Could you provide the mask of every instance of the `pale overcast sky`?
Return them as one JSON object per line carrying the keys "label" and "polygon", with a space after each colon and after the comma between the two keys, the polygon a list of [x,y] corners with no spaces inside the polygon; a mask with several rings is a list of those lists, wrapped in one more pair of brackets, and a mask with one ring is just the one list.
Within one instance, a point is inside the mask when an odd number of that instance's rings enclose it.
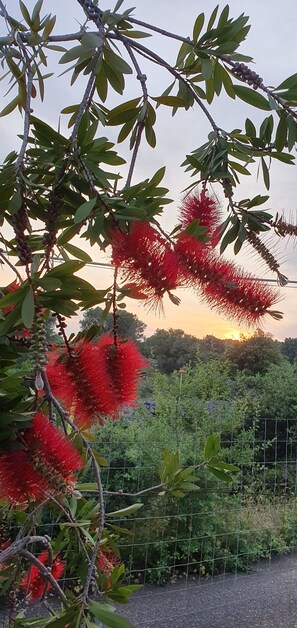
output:
{"label": "pale overcast sky", "polygon": [[[254,57],[256,70],[268,85],[277,85],[286,77],[297,72],[297,44],[296,40],[297,4],[294,0],[284,0],[280,3],[275,0],[231,0],[229,4],[231,16],[237,16],[244,11],[250,16],[251,30],[240,51]],[[176,214],[181,192],[190,182],[190,176],[179,167],[185,156],[204,142],[210,129],[200,110],[179,112],[172,120],[169,109],[160,107],[157,131],[158,143],[155,151],[144,145],[135,175],[135,181],[153,174],[160,167],[166,164],[167,170],[165,183],[170,190],[170,197],[176,201],[166,209],[163,225],[171,229],[176,222]],[[144,309],[132,300],[128,302],[128,309],[134,312],[147,323],[150,332],[159,327],[179,327],[200,337],[209,334],[225,337],[245,330],[215,313],[199,302],[199,298],[183,291],[179,294],[183,301],[179,308],[165,300],[166,319],[146,313]],[[157,3],[149,0],[137,0],[124,3],[123,8],[135,6],[134,16],[183,35],[191,35],[193,24],[198,13],[204,11],[208,17],[217,3],[211,0],[161,0]],[[69,89],[69,75],[49,80],[46,101],[42,106],[36,101],[35,114],[56,126],[61,107],[78,102],[83,88],[82,82],[77,82],[74,89]],[[296,218],[296,167],[277,164],[272,167],[272,182],[268,207],[279,213],[286,211]],[[238,100],[234,101],[224,97],[216,100],[210,109],[218,124],[227,130],[242,128],[247,114],[258,125],[267,113],[259,110],[250,111],[248,106]],[[297,336],[295,317],[297,290],[289,286],[281,291],[283,299],[279,307],[285,314],[283,321],[277,322],[268,319],[263,327],[280,339],[289,336]],[[78,30],[78,22],[83,22],[83,12],[75,0],[44,0],[44,11],[57,14],[58,32],[72,32]],[[17,146],[16,131],[21,132],[21,120],[16,113],[0,121],[2,156]],[[292,279],[297,279],[297,256],[292,243],[277,242],[276,252],[283,262],[282,271]],[[164,72],[140,59],[141,64],[148,77],[148,89],[151,96],[159,95],[171,81]],[[157,36],[143,41],[148,46],[154,43],[161,55],[173,63],[176,57],[177,42]],[[266,192],[262,180],[257,181],[256,174],[252,177],[245,177],[237,194],[240,198]],[[267,272],[247,248],[237,258],[238,262],[258,276]],[[86,268],[84,275],[99,288],[109,282],[108,272]],[[140,86],[133,81],[128,81],[128,89],[125,100],[138,95]],[[7,7],[12,14],[18,10],[18,1],[8,0]],[[110,107],[120,103],[120,96],[114,95],[109,102]],[[127,147],[119,145],[119,153],[128,157]],[[104,9],[112,5],[106,0],[99,5]],[[94,246],[92,253],[94,259],[99,259],[99,254]],[[36,2],[25,0],[27,6],[31,10]],[[0,35],[4,34],[4,25],[2,20]],[[220,8],[224,7],[225,3],[220,2]],[[223,205],[224,199],[219,195]]]}

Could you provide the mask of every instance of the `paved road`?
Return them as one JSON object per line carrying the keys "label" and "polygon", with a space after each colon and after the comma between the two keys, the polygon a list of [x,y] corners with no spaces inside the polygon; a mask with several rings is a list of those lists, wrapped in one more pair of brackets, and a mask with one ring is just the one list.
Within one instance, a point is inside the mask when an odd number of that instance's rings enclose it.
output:
{"label": "paved road", "polygon": [[120,609],[121,614],[129,618],[136,628],[297,628],[297,553],[269,561],[263,561],[249,574],[230,575],[216,578],[208,582],[182,582],[159,589],[149,586],[135,594],[130,604]]}
{"label": "paved road", "polygon": [[[286,556],[278,557],[271,561],[261,561],[250,574],[226,575],[207,581],[179,581],[178,583],[159,588],[148,585],[142,590],[135,593],[130,603],[126,606],[119,606],[119,613],[129,618],[135,628],[297,628],[297,552]],[[7,628],[7,616],[0,610],[0,626]],[[41,610],[35,608],[33,612],[35,617]]]}

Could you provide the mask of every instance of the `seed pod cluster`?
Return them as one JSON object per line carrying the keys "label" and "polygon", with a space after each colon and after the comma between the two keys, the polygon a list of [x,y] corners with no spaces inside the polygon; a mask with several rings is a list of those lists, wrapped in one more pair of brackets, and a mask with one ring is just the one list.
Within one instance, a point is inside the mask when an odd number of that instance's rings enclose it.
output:
{"label": "seed pod cluster", "polygon": [[247,66],[243,63],[236,62],[233,67],[231,71],[233,75],[244,81],[255,89],[258,89],[263,83],[263,78],[259,76],[256,72],[253,71]]}

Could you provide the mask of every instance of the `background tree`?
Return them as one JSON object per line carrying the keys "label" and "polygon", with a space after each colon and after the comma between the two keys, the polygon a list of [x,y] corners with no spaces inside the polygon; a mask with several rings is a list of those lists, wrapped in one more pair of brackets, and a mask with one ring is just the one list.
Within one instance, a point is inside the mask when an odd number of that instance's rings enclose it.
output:
{"label": "background tree", "polygon": [[297,338],[293,338],[289,337],[290,338],[285,338],[285,340],[280,344],[282,354],[288,359],[291,364],[293,364],[297,362]]}
{"label": "background tree", "polygon": [[[143,341],[146,327],[146,324],[137,317],[138,316],[124,310],[119,310],[117,318],[117,332],[121,338],[125,339],[130,338],[138,343]],[[95,308],[91,308],[84,312],[80,325],[82,331],[87,331],[94,325],[99,327],[98,334],[94,334],[96,338],[100,334],[113,331],[114,323],[113,315],[109,312],[106,317],[103,309],[98,306]]]}
{"label": "background tree", "polygon": [[259,329],[254,333],[254,335],[241,341],[234,342],[234,346],[227,348],[226,355],[234,367],[240,370],[245,370],[252,374],[261,373],[265,373],[272,364],[279,364],[282,360],[282,354],[279,347],[279,343],[272,338],[271,334],[265,333]]}
{"label": "background tree", "polygon": [[143,347],[144,352],[149,358],[153,358],[156,362],[157,367],[161,373],[169,373],[195,363],[197,357],[198,341],[196,337],[185,333],[182,329],[171,329],[167,330],[159,329],[146,340]]}

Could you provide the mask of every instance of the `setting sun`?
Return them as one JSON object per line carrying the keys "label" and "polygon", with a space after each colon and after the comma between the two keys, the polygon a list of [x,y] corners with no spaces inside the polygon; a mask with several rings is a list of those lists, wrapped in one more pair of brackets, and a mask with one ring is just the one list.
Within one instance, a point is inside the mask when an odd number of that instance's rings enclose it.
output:
{"label": "setting sun", "polygon": [[231,329],[231,330],[225,333],[224,335],[224,339],[237,340],[239,341],[250,336],[251,334],[247,332],[243,332],[242,330],[236,329]]}

